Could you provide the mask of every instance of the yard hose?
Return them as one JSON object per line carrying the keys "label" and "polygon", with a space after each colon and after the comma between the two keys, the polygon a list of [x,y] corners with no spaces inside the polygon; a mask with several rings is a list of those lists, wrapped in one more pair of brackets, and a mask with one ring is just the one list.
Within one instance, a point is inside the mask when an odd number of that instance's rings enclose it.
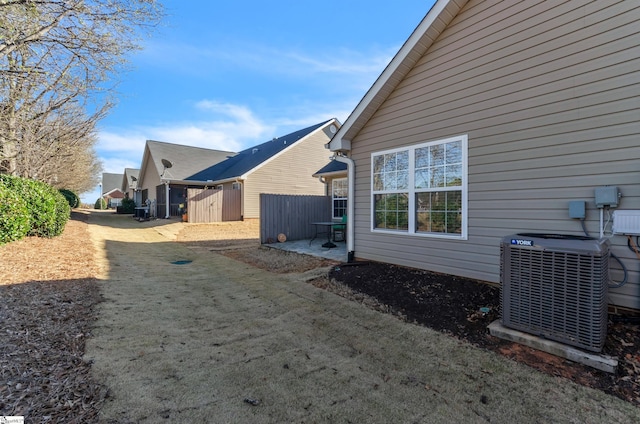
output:
{"label": "yard hose", "polygon": [[[624,286],[628,280],[628,272],[627,268],[624,264],[619,257],[612,252],[609,253],[611,257],[618,262],[623,272],[623,277],[622,281],[608,285],[609,288],[614,289]],[[585,224],[584,219],[580,220],[583,231],[586,236],[591,237],[586,228]],[[629,239],[628,244],[629,246]]]}

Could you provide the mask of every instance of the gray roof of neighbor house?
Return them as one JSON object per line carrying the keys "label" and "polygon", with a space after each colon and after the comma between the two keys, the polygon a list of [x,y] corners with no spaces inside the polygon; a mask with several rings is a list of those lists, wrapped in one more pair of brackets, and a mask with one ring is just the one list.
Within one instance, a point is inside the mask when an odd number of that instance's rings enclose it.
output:
{"label": "gray roof of neighbor house", "polygon": [[126,190],[129,188],[133,189],[137,188],[137,184],[140,170],[132,168],[125,168],[125,169],[122,181],[122,190]]}
{"label": "gray roof of neighbor house", "polygon": [[331,160],[330,162],[319,170],[315,172],[312,176],[317,177],[321,176],[340,175],[345,174],[346,176],[347,170],[347,164],[343,162],[340,162],[336,160]]}
{"label": "gray roof of neighbor house", "polygon": [[123,174],[111,173],[102,173],[102,191],[101,195],[110,192],[115,189],[121,190],[123,177]]}
{"label": "gray roof of neighbor house", "polygon": [[325,125],[332,120],[328,120],[323,122],[271,140],[261,144],[252,147],[240,152],[236,155],[219,163],[202,170],[189,176],[186,180],[205,181],[211,181],[215,182],[240,177],[257,167],[266,161],[319,128]]}
{"label": "gray roof of neighbor house", "polygon": [[[164,178],[168,180],[183,180],[197,172],[209,167],[214,164],[236,155],[235,152],[216,150],[182,145],[150,140],[147,140],[147,146],[159,176],[164,173]],[[165,170],[162,160],[165,159],[171,163],[171,167]]]}

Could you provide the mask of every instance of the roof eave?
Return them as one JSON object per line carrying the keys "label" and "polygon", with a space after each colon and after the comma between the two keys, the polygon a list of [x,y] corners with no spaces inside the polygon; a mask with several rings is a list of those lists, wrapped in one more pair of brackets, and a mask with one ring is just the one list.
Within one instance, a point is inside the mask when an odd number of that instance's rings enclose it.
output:
{"label": "roof eave", "polygon": [[312,177],[339,177],[348,175],[346,170],[341,170],[343,171],[333,171],[329,172],[317,173],[313,174]]}
{"label": "roof eave", "polygon": [[165,178],[167,179],[162,179],[162,182],[165,183],[180,185],[186,185],[203,186],[212,185],[216,183],[212,181],[191,180],[177,179]]}
{"label": "roof eave", "polygon": [[144,178],[145,172],[149,158],[148,158],[150,154],[150,150],[148,146],[148,141],[150,140],[146,140],[141,163],[139,170],[139,174],[138,178],[137,187],[143,187],[144,182]]}

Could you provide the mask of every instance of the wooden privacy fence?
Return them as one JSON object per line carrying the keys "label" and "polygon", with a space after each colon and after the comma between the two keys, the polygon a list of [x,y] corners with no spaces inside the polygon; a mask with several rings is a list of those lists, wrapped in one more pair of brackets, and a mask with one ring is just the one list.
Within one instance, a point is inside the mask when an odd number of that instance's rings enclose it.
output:
{"label": "wooden privacy fence", "polygon": [[188,222],[193,223],[201,223],[231,221],[237,221],[241,220],[241,190],[205,189],[187,189],[187,206]]}
{"label": "wooden privacy fence", "polygon": [[284,234],[288,240],[297,240],[310,239],[314,234],[314,228],[310,222],[331,221],[331,196],[295,195],[260,194],[260,233],[261,243],[266,243],[276,241],[279,234]]}

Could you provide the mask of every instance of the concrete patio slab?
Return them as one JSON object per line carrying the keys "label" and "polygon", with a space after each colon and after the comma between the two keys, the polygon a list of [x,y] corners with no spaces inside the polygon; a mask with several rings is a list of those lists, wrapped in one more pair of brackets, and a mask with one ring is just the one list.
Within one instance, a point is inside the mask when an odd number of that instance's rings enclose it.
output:
{"label": "concrete patio slab", "polygon": [[313,256],[320,257],[341,262],[347,262],[346,242],[335,242],[336,247],[332,248],[328,248],[321,246],[326,242],[326,238],[318,238],[312,241],[308,239],[304,240],[300,240],[280,242],[269,244],[264,244],[264,246]]}

